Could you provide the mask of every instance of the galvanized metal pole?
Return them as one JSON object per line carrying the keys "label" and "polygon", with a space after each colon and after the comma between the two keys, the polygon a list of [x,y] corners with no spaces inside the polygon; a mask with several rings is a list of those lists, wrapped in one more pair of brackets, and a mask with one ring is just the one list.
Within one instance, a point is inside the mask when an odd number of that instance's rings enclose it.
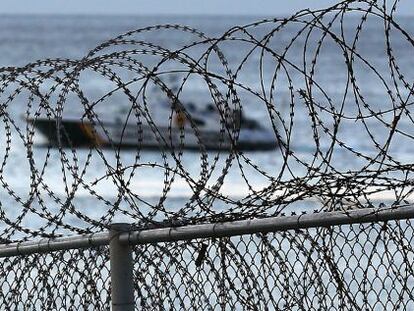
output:
{"label": "galvanized metal pole", "polygon": [[110,251],[110,265],[111,285],[111,289],[112,311],[132,311],[135,309],[133,273],[132,249],[130,245],[122,244],[120,243],[119,236],[123,233],[130,232],[130,225],[123,223],[111,224],[109,249]]}

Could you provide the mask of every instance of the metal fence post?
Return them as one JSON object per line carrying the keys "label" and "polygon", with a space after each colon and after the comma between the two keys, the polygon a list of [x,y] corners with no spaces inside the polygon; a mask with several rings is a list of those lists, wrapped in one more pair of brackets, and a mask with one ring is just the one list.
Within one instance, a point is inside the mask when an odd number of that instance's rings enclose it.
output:
{"label": "metal fence post", "polygon": [[111,225],[109,246],[110,250],[110,264],[111,286],[111,291],[112,311],[133,311],[135,307],[134,293],[133,274],[132,247],[127,244],[121,244],[118,236],[122,233],[130,231],[130,225],[125,223],[117,223]]}

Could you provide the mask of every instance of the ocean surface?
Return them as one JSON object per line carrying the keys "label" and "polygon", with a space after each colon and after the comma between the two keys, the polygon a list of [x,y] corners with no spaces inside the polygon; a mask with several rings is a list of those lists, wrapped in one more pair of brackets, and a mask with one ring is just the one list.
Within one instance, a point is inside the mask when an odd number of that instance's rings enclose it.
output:
{"label": "ocean surface", "polygon": [[[321,48],[315,75],[318,82],[335,105],[345,102],[342,113],[346,117],[340,125],[338,136],[349,148],[335,148],[331,161],[336,170],[343,172],[356,171],[367,166],[367,161],[348,150],[353,149],[371,157],[378,153],[377,145],[385,145],[390,129],[384,123],[391,123],[394,116],[392,109],[399,104],[396,87],[392,83],[386,48],[383,23],[379,19],[368,22],[364,27],[358,43],[358,52],[373,65],[385,80],[380,80],[362,60],[357,60],[355,66],[358,85],[370,109],[359,110],[351,91],[346,91],[348,72],[341,49],[331,39]],[[207,36],[218,37],[232,27],[258,21],[262,17],[190,16],[0,16],[0,67],[19,67],[40,59],[53,58],[81,59],[93,48],[103,42],[128,31],[152,25],[169,23],[187,25],[203,31]],[[270,176],[284,180],[305,176],[309,171],[304,163],[332,170],[324,165],[322,158],[315,157],[316,149],[328,150],[332,137],[320,132],[320,141],[316,144],[307,106],[300,99],[299,92],[305,85],[305,78],[290,68],[295,97],[294,117],[291,117],[290,94],[286,76],[279,79],[274,94],[274,104],[284,120],[294,121],[290,144],[296,158],[288,161],[289,170],[284,165],[280,150],[246,153],[251,161]],[[27,160],[26,149],[18,135],[12,130],[12,147],[2,170],[3,179],[0,188],[0,201],[2,209],[18,205],[31,195],[30,164]],[[219,193],[238,200],[248,196],[252,189],[261,190],[273,181],[247,164],[242,169],[250,183],[246,183],[239,165],[233,165]],[[141,167],[131,181],[131,187],[139,198],[150,204],[156,204],[164,191],[165,170],[152,167]],[[259,73],[259,52],[255,52],[240,72],[238,80],[252,89],[262,93],[262,81],[265,85],[263,93],[270,94],[270,86],[276,63],[271,57],[264,58],[263,77]],[[403,164],[412,163],[414,129],[411,118],[405,117],[399,122],[399,127],[405,134],[396,134],[387,152]],[[414,65],[413,48],[400,33],[394,33],[391,42],[396,60],[407,81],[414,81]],[[52,151],[45,172],[45,181],[53,192],[64,201],[68,194],[67,185],[62,178],[62,165],[58,151]],[[290,49],[286,59],[293,64],[303,66],[304,46],[308,47],[306,54],[310,63],[321,33],[307,37],[302,35]],[[173,210],[183,205],[192,193],[188,185],[177,176],[172,184],[164,204]],[[104,206],[101,210],[86,208],[91,205],[104,204],[91,195],[89,189],[80,187],[76,192],[74,200],[81,211],[92,218],[102,217],[107,211]],[[240,95],[245,113],[269,128],[270,122],[266,107],[241,90]],[[189,40],[179,32],[168,32],[158,31],[141,35],[143,40],[150,40],[169,47],[180,46]],[[235,42],[220,46],[231,68],[236,68],[248,51],[248,46]],[[268,46],[280,54],[299,29],[294,25],[275,34]],[[105,164],[95,153],[85,176],[86,183],[90,185],[107,173]],[[196,179],[202,170],[199,152],[184,152],[182,162],[187,171]],[[108,91],[107,81],[93,77],[82,81],[81,88],[88,94],[103,94]],[[116,183],[106,180],[94,185],[94,191],[112,203],[119,191]],[[210,100],[202,84],[195,81],[188,86],[189,97],[200,101],[200,106]],[[27,104],[16,100],[7,107],[8,114],[15,117],[17,125],[24,128],[23,114]],[[356,15],[348,19],[343,29],[333,27],[334,32],[341,33],[352,42],[359,19]],[[163,159],[158,151],[142,151],[140,163],[163,163]],[[378,112],[391,111],[368,120],[369,132],[364,124],[354,121],[358,114],[367,115],[371,111]],[[210,185],[214,184],[221,173],[227,156],[221,155],[212,175]],[[410,34],[414,34],[414,22],[413,18],[401,17],[398,22]],[[4,159],[6,140],[4,124],[0,122],[0,160]],[[34,152],[40,170],[48,149],[35,146]],[[326,127],[332,131],[334,120],[331,115],[321,110],[319,114]],[[119,108],[119,102],[106,102],[103,110],[111,117]],[[124,152],[121,157],[125,166],[135,161],[135,152]],[[80,168],[87,160],[88,150],[78,150],[77,157]],[[271,24],[251,31],[256,37],[272,29]],[[400,97],[412,102],[406,89],[400,84]],[[46,196],[52,206],[49,211],[59,210],[61,204]],[[8,216],[14,220],[21,213],[21,208],[13,208]],[[397,100],[393,103],[383,83],[388,84]],[[116,162],[115,156],[110,152],[104,151],[109,162]],[[314,97],[325,105],[323,96],[316,91]],[[36,215],[25,221],[25,225],[29,226]],[[393,199],[383,192],[381,200]],[[47,223],[40,216],[37,223]],[[218,64],[212,60],[212,71]],[[75,215],[69,215],[77,221],[81,222]],[[209,162],[216,155],[211,152]],[[0,100],[5,103],[5,93]],[[282,138],[287,134],[281,131]],[[10,195],[11,188],[15,195]]]}

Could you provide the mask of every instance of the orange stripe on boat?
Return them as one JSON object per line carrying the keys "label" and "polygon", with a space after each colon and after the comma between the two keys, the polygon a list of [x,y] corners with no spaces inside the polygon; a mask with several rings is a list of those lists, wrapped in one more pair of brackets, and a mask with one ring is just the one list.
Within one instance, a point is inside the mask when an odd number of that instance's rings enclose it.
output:
{"label": "orange stripe on boat", "polygon": [[98,134],[93,128],[92,125],[87,123],[88,124],[82,123],[84,124],[80,124],[81,129],[85,136],[91,141],[94,146],[100,146],[104,144],[104,142],[100,136]]}

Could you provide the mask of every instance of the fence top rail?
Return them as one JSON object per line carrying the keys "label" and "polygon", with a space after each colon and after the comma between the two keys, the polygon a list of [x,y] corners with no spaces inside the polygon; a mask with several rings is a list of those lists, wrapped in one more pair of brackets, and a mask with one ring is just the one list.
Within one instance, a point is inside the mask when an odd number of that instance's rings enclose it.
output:
{"label": "fence top rail", "polygon": [[85,248],[108,245],[110,240],[109,232],[97,233],[80,235],[76,235],[54,238],[44,238],[34,241],[26,241],[0,245],[0,257],[8,257],[22,255],[29,255],[39,253],[45,253],[62,250]]}
{"label": "fence top rail", "polygon": [[[230,237],[247,234],[264,233],[320,227],[326,227],[340,225],[408,219],[414,218],[414,205],[408,205],[403,207],[394,208],[388,207],[359,209],[337,212],[339,211],[307,214],[302,215],[286,216],[207,224],[192,225],[143,230],[134,230],[119,234],[119,239],[121,243],[134,245],[174,241],[190,240],[200,238]],[[73,249],[86,248],[109,245],[110,237],[110,232],[101,232],[99,233],[53,238],[45,238],[35,241],[27,241],[0,245],[0,257],[8,257]]]}

